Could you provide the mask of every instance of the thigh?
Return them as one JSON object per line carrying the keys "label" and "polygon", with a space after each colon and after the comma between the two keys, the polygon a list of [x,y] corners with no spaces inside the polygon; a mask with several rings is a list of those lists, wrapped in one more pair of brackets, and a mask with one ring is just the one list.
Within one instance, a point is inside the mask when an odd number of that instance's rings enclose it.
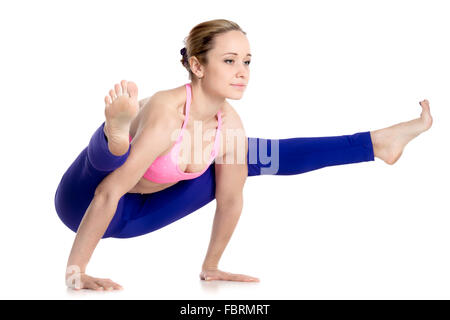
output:
{"label": "thigh", "polygon": [[[104,122],[96,130],[92,136],[87,147],[82,151],[66,171],[61,179],[56,191],[54,199],[55,208],[59,217],[71,230],[76,231],[87,209],[93,198],[97,187],[105,177],[125,162],[129,154],[129,151],[125,154],[121,156],[114,156],[109,152],[107,140],[103,132]],[[117,215],[114,217],[108,230],[117,230],[122,206],[125,199],[120,199],[118,206]]]}
{"label": "thigh", "polygon": [[[73,231],[76,232],[81,221],[85,213],[93,198],[97,185],[111,172],[98,171],[92,167],[89,161],[87,161],[87,147],[80,154],[64,174],[57,188],[54,199],[56,212],[64,224]],[[124,199],[122,198],[119,202],[115,216],[111,222],[105,235],[113,229],[117,229],[123,206]]]}

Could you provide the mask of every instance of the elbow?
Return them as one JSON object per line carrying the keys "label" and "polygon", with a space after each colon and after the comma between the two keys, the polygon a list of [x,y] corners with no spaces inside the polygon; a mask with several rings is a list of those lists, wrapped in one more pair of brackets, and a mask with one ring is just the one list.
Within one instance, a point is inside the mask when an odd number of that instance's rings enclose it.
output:
{"label": "elbow", "polygon": [[242,208],[243,204],[243,195],[241,194],[236,194],[238,195],[233,195],[220,197],[216,197],[217,205],[219,207],[224,209],[241,208]]}
{"label": "elbow", "polygon": [[116,201],[118,202],[122,196],[118,190],[116,190],[109,188],[102,187],[101,184],[96,188],[94,195],[94,199],[97,199],[106,202]]}
{"label": "elbow", "polygon": [[111,219],[115,215],[120,198],[114,195],[106,193],[96,193],[93,198],[87,212],[89,212],[90,216],[102,219]]}

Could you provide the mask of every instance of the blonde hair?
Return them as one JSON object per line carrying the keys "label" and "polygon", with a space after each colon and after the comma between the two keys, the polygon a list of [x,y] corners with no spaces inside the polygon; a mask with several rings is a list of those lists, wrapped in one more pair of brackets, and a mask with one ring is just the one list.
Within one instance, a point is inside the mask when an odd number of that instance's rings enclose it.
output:
{"label": "blonde hair", "polygon": [[180,61],[189,73],[189,80],[197,79],[195,75],[190,68],[189,61],[189,57],[195,56],[202,65],[207,65],[208,61],[207,57],[207,53],[214,48],[214,41],[216,36],[234,30],[239,31],[246,35],[246,32],[243,31],[237,23],[223,19],[212,20],[203,22],[195,26],[190,32],[187,38],[184,39],[185,47],[179,51],[183,56]]}

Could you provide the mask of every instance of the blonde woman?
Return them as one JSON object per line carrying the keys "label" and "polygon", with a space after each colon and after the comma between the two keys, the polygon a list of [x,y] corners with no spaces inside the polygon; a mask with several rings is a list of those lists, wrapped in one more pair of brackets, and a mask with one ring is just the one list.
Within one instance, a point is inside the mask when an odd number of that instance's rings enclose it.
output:
{"label": "blonde woman", "polygon": [[[431,127],[432,123],[428,100],[420,102],[422,110],[419,118],[381,129],[339,136],[280,139],[247,138],[241,118],[226,99],[241,99],[249,82],[251,55],[249,43],[245,32],[234,22],[220,19],[200,23],[191,30],[186,40],[186,47],[180,51],[182,64],[188,71],[191,82],[175,88],[158,92],[146,99],[138,101],[138,90],[136,84],[124,80],[114,86],[105,98],[105,120],[93,134],[87,147],[81,152],[62,177],[55,195],[55,206],[59,217],[76,235],[66,268],[66,285],[74,289],[113,290],[123,287],[109,279],[95,278],[84,273],[90,258],[101,237],[128,238],[144,235],[161,228],[195,211],[216,198],[216,209],[209,246],[201,269],[200,280],[260,281],[255,277],[218,270],[219,261],[240,217],[243,205],[243,189],[247,176],[270,175],[293,175],[329,166],[371,161],[376,157],[391,165],[397,161],[408,142]],[[195,136],[203,137],[201,143],[195,143]]]}

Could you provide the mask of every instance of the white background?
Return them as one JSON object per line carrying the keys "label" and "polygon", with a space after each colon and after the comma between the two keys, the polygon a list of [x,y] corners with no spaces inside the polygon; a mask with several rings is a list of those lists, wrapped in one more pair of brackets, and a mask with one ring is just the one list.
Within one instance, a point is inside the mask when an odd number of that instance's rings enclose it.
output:
{"label": "white background", "polygon": [[[12,1],[0,3],[1,52],[0,57],[2,124],[0,258],[0,299],[420,299],[449,299],[450,280],[448,186],[450,81],[449,8],[445,1],[190,1]],[[241,101],[228,100],[239,112],[249,137],[278,138],[342,135],[379,129],[420,116],[420,100],[429,99],[434,120],[433,127],[408,144],[398,162],[391,167],[380,160],[325,168],[300,175],[249,177],[246,184],[244,209],[239,223],[219,265],[222,270],[260,277],[261,283],[203,282],[198,277],[209,240],[216,201],[156,232],[132,239],[104,239],[96,248],[86,272],[94,276],[112,279],[125,287],[121,292],[74,292],[65,288],[64,271],[75,234],[59,220],[54,207],[54,194],[64,172],[88,142],[93,132],[104,120],[104,96],[122,79],[137,82],[140,98],[189,82],[187,73],[179,61],[183,40],[197,23],[223,17],[238,23],[247,34],[253,54],[250,83]]]}

